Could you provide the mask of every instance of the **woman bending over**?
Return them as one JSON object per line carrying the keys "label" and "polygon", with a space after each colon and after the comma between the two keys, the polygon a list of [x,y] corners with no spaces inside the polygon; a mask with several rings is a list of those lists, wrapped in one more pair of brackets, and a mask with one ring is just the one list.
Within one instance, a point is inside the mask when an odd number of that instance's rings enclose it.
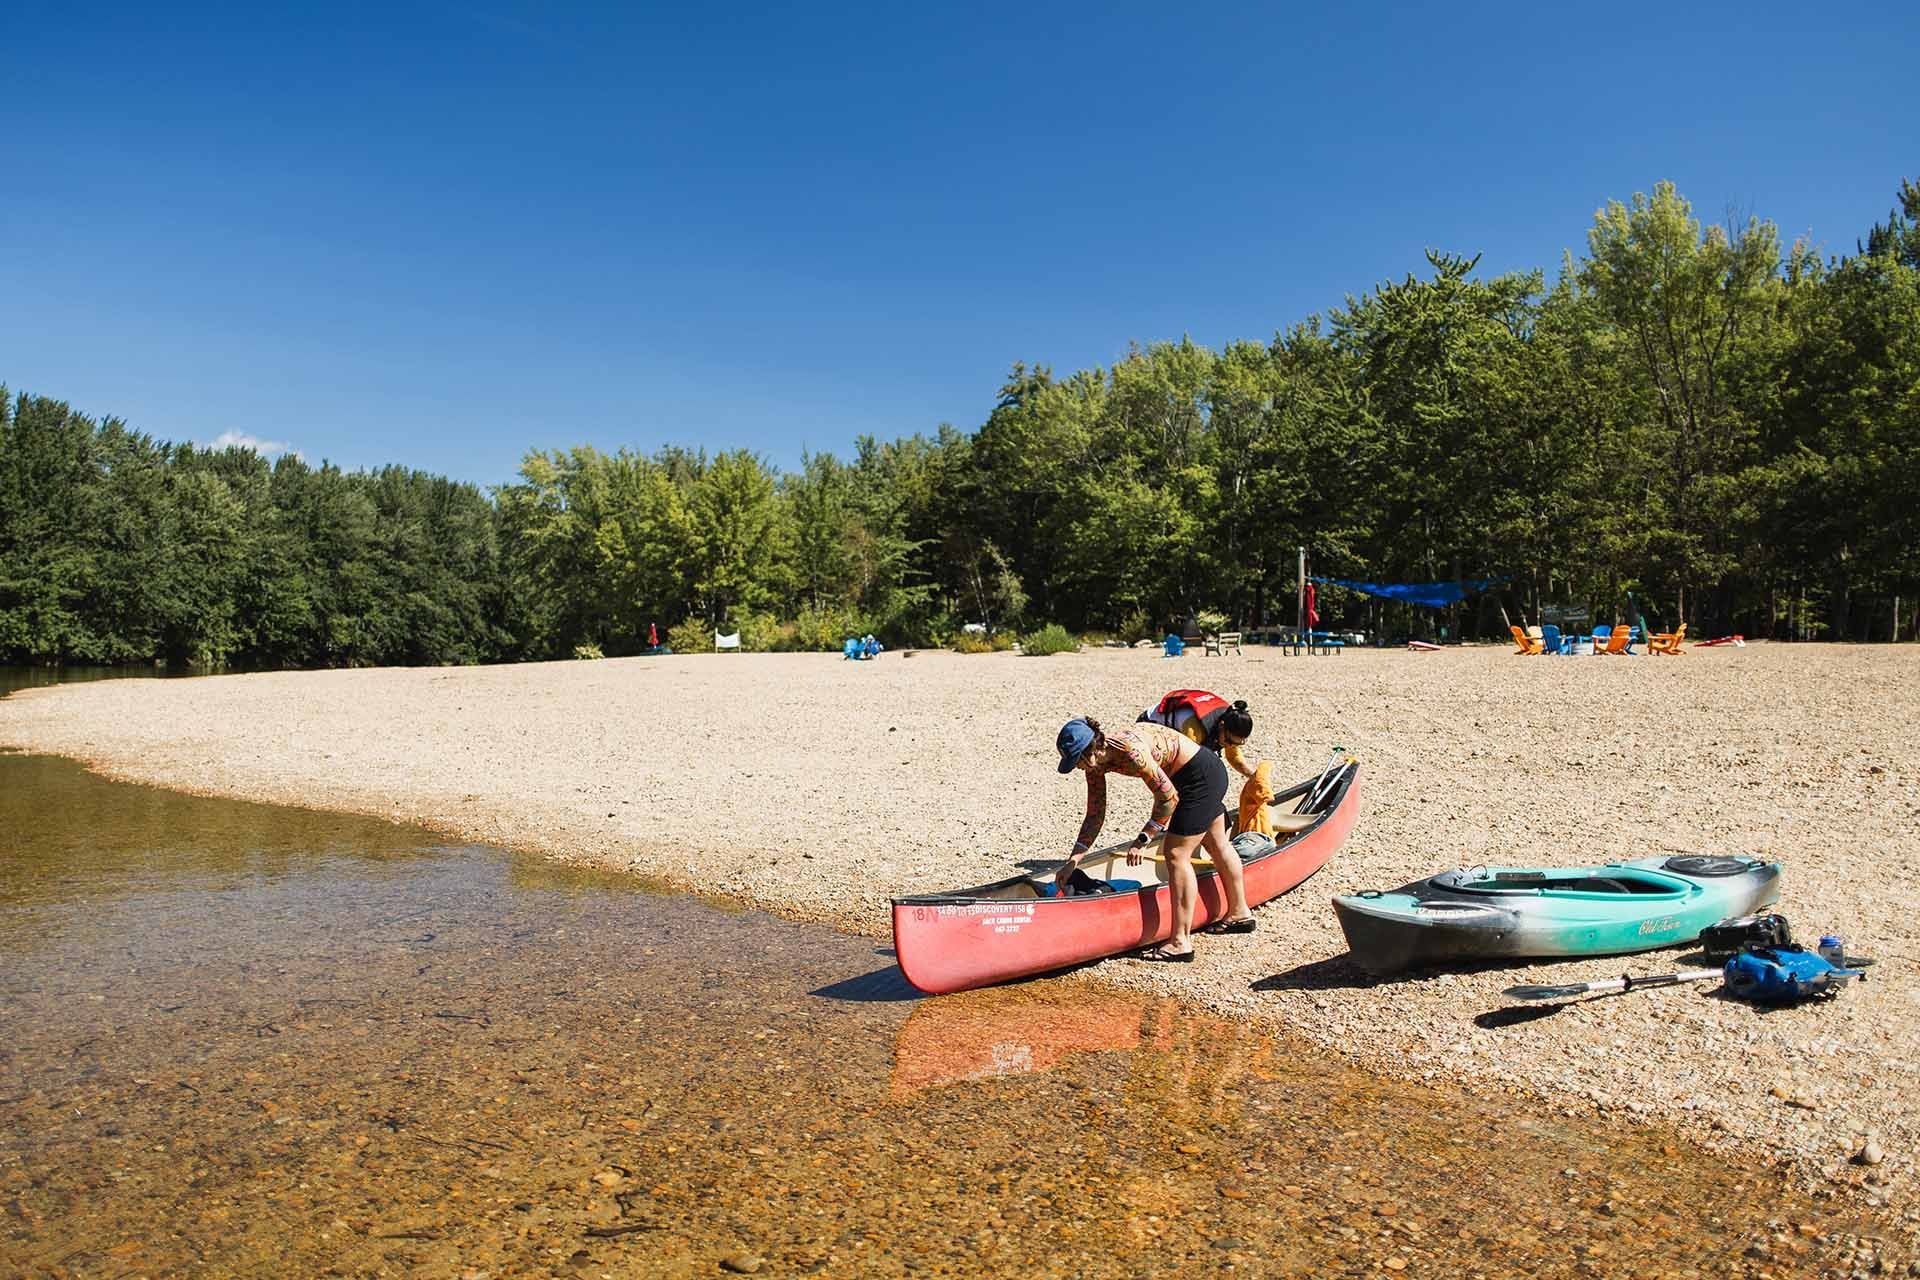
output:
{"label": "woman bending over", "polygon": [[1162,854],[1168,865],[1172,902],[1172,933],[1165,942],[1143,953],[1145,960],[1191,962],[1193,951],[1191,929],[1199,891],[1192,863],[1193,850],[1204,845],[1218,871],[1227,898],[1228,916],[1215,927],[1224,932],[1250,932],[1256,927],[1246,902],[1241,861],[1226,836],[1223,803],[1228,783],[1222,758],[1172,728],[1141,722],[1108,735],[1092,717],[1081,717],[1064,724],[1057,738],[1061,774],[1078,768],[1087,774],[1087,813],[1069,856],[1054,877],[1064,893],[1065,884],[1102,829],[1106,813],[1106,775],[1111,772],[1140,778],[1153,796],[1153,811],[1128,850],[1128,865],[1138,865],[1145,845],[1164,834]]}

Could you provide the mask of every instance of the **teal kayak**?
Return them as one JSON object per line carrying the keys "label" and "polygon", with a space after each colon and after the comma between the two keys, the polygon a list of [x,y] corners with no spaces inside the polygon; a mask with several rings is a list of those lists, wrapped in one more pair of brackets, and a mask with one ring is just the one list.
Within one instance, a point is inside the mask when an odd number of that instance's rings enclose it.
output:
{"label": "teal kayak", "polygon": [[1704,928],[1728,917],[1747,914],[1778,899],[1780,865],[1748,857],[1677,856],[1568,868],[1473,867],[1444,872],[1388,892],[1370,891],[1334,897],[1333,904],[1354,959],[1371,972],[1388,973],[1420,965],[1466,961],[1611,955],[1677,945],[1695,940]]}

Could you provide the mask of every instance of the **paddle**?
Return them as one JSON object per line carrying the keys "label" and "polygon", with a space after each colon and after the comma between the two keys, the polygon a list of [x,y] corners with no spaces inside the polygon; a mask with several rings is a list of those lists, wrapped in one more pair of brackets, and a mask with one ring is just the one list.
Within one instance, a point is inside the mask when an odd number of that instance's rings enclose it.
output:
{"label": "paddle", "polygon": [[1323,769],[1315,785],[1300,805],[1296,807],[1295,813],[1300,814],[1312,813],[1315,807],[1344,767],[1344,747],[1336,745],[1332,750],[1332,754],[1327,765]]}
{"label": "paddle", "polygon": [[[1342,775],[1348,763],[1343,746],[1335,746],[1327,764],[1313,784],[1308,787],[1302,802],[1295,810],[1296,815],[1312,813],[1315,807]],[[1083,865],[1128,852],[1132,847],[1131,840],[1103,848],[1089,850],[1082,855]],[[1162,836],[1139,849],[1143,860],[1164,862],[1165,858],[1158,851],[1164,840]],[[1212,864],[1209,858],[1197,854],[1193,860],[1196,869],[1210,869]],[[1270,803],[1277,804],[1281,801],[1277,798]]]}
{"label": "paddle", "polygon": [[1569,999],[1587,994],[1616,991],[1623,992],[1649,987],[1660,987],[1721,977],[1724,971],[1720,967],[1641,977],[1626,974],[1619,978],[1563,985],[1524,985],[1507,988],[1504,993],[1510,997],[1526,1000],[1550,1000]]}

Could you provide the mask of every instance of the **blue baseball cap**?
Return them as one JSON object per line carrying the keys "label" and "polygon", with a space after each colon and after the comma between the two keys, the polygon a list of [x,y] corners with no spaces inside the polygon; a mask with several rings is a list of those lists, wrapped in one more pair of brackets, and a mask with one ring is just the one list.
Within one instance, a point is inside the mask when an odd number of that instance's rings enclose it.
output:
{"label": "blue baseball cap", "polygon": [[1056,744],[1061,758],[1058,771],[1062,774],[1070,772],[1076,767],[1081,757],[1092,745],[1095,739],[1095,732],[1084,718],[1076,718],[1066,722],[1059,733]]}

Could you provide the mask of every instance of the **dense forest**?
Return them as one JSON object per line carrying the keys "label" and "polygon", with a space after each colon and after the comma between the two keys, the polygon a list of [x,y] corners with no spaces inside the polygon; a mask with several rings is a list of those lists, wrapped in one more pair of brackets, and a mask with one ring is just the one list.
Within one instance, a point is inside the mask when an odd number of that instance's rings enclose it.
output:
{"label": "dense forest", "polygon": [[1363,597],[1335,588],[1320,596],[1328,621],[1484,636],[1557,603],[1616,618],[1629,591],[1651,620],[1712,633],[1883,641],[1913,636],[1920,602],[1920,184],[1843,256],[1825,258],[1760,220],[1704,226],[1670,184],[1597,212],[1584,258],[1567,257],[1550,286],[1543,271],[1478,277],[1475,258],[1429,253],[1430,272],[1381,286],[1275,335],[1214,351],[1184,340],[1138,348],[1112,367],[1057,376],[1045,366],[1015,366],[977,429],[859,442],[850,460],[817,453],[785,475],[748,452],[536,450],[493,492],[400,467],[352,473],[286,456],[158,442],[111,417],[97,422],[54,400],[0,390],[0,661],[328,666],[533,659],[641,650],[653,625],[679,649],[710,645],[712,627],[742,631],[748,648],[833,648],[868,630],[895,644],[947,643],[970,620],[1004,631],[1050,622],[1136,638],[1209,610],[1247,624],[1293,620],[1296,546],[1308,547],[1315,573],[1382,581],[1505,578],[1455,616],[1371,611]]}

